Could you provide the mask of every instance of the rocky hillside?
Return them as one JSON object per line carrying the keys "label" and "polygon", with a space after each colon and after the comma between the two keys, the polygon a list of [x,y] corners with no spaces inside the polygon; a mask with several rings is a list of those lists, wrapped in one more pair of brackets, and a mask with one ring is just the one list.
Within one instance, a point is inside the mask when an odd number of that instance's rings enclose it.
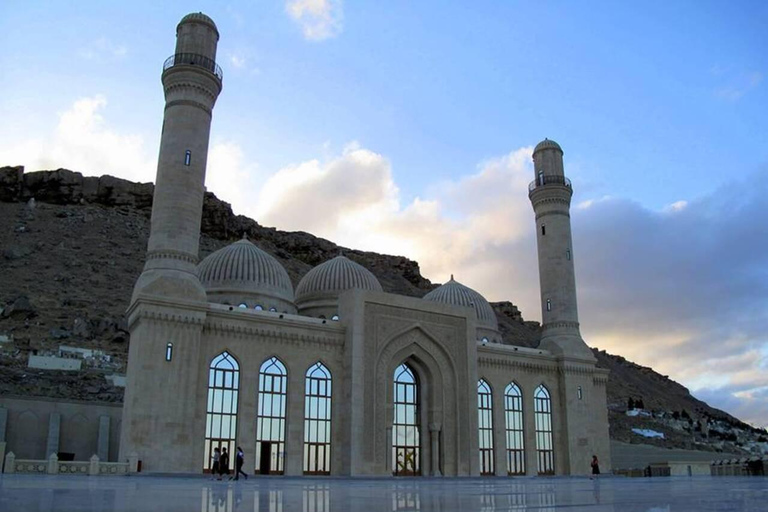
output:
{"label": "rocky hillside", "polygon": [[[108,176],[90,178],[64,169],[26,173],[19,167],[0,167],[0,395],[44,396],[104,401],[122,401],[122,390],[104,380],[107,374],[124,372],[129,339],[123,319],[136,277],[140,274],[149,232],[153,185],[133,183]],[[686,388],[648,369],[617,356],[595,351],[600,365],[611,370],[608,388],[612,439],[628,442],[648,442],[686,448],[738,450],[737,442],[746,448],[756,435],[738,420],[693,398]],[[312,267],[342,252],[372,271],[388,292],[420,297],[436,286],[420,274],[418,263],[404,257],[383,255],[340,247],[331,242],[303,232],[285,232],[261,226],[250,218],[234,215],[229,205],[206,193],[202,224],[201,257],[245,236],[280,260],[295,284]],[[27,369],[29,354],[54,353],[63,345],[101,350],[105,356],[89,361],[80,373]],[[536,347],[540,336],[538,322],[525,322],[519,310],[510,302],[493,303],[505,343]],[[628,399],[643,399],[647,415],[626,416]],[[632,432],[632,428],[652,429],[665,434],[665,440],[650,441]],[[696,430],[697,422],[706,420],[708,435]],[[683,412],[693,420],[680,419]]]}

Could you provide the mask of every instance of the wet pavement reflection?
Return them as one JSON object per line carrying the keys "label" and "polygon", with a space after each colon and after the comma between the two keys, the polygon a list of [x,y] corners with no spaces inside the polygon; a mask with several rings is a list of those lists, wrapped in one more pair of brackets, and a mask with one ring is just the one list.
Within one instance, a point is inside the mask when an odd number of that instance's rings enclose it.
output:
{"label": "wet pavement reflection", "polygon": [[0,478],[0,511],[126,511],[261,512],[315,512],[348,511],[378,512],[525,511],[550,512],[559,510],[578,511],[665,512],[682,511],[768,511],[768,479],[757,477],[703,477],[642,479],[610,478],[591,480],[584,478],[553,478],[373,479],[270,477],[228,482],[211,481],[192,477],[103,477],[4,475]]}

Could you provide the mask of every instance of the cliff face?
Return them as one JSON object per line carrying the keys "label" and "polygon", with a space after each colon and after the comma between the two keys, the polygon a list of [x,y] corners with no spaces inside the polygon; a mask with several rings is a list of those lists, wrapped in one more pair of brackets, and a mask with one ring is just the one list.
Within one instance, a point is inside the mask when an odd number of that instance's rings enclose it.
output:
{"label": "cliff face", "polygon": [[[153,184],[138,184],[108,176],[88,177],[64,169],[26,173],[19,167],[0,168],[0,395],[44,396],[104,401],[122,401],[122,390],[105,382],[104,374],[124,370],[129,340],[123,316],[135,281],[141,271],[149,233]],[[205,196],[201,240],[201,258],[245,235],[284,264],[295,286],[308,269],[342,252],[375,273],[386,292],[421,297],[436,286],[420,274],[419,264],[406,258],[342,248],[333,243],[304,232],[285,232],[259,225],[252,219],[234,215],[230,206],[209,193]],[[739,421],[693,398],[686,388],[652,371],[605,352],[595,352],[599,365],[612,370],[608,386],[612,438],[635,442],[631,430],[637,421],[624,415],[629,397],[644,399],[646,408],[669,412],[686,410],[691,416],[717,418],[735,425]],[[26,365],[30,353],[56,352],[61,344],[101,350],[108,357],[78,373],[28,369]],[[511,302],[493,303],[505,343],[535,347],[541,337],[538,322],[526,322]],[[687,446],[695,441],[695,433],[669,432],[675,446]]]}

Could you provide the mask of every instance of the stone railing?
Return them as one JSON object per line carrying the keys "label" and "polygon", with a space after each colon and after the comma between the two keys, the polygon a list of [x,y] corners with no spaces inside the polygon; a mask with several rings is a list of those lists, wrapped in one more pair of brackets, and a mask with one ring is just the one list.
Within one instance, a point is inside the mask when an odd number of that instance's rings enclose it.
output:
{"label": "stone railing", "polygon": [[138,458],[134,456],[129,457],[129,462],[124,463],[106,462],[101,462],[98,456],[94,454],[89,461],[59,461],[58,456],[54,453],[46,460],[38,460],[16,459],[14,452],[10,452],[5,456],[4,474],[63,474],[96,476],[121,475],[137,472],[138,466]]}

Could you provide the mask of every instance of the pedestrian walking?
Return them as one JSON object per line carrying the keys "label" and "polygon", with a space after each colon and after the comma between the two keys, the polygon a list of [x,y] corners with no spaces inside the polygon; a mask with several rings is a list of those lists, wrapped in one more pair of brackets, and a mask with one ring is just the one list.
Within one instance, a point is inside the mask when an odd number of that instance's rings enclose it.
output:
{"label": "pedestrian walking", "polygon": [[238,445],[236,455],[236,469],[235,480],[239,480],[239,475],[242,474],[247,480],[248,476],[245,472],[243,472],[242,468],[244,464],[244,453],[241,447]]}
{"label": "pedestrian walking", "polygon": [[599,467],[599,463],[598,459],[596,455],[593,455],[593,457],[591,463],[591,470],[592,476],[590,479],[596,478],[600,473]]}

